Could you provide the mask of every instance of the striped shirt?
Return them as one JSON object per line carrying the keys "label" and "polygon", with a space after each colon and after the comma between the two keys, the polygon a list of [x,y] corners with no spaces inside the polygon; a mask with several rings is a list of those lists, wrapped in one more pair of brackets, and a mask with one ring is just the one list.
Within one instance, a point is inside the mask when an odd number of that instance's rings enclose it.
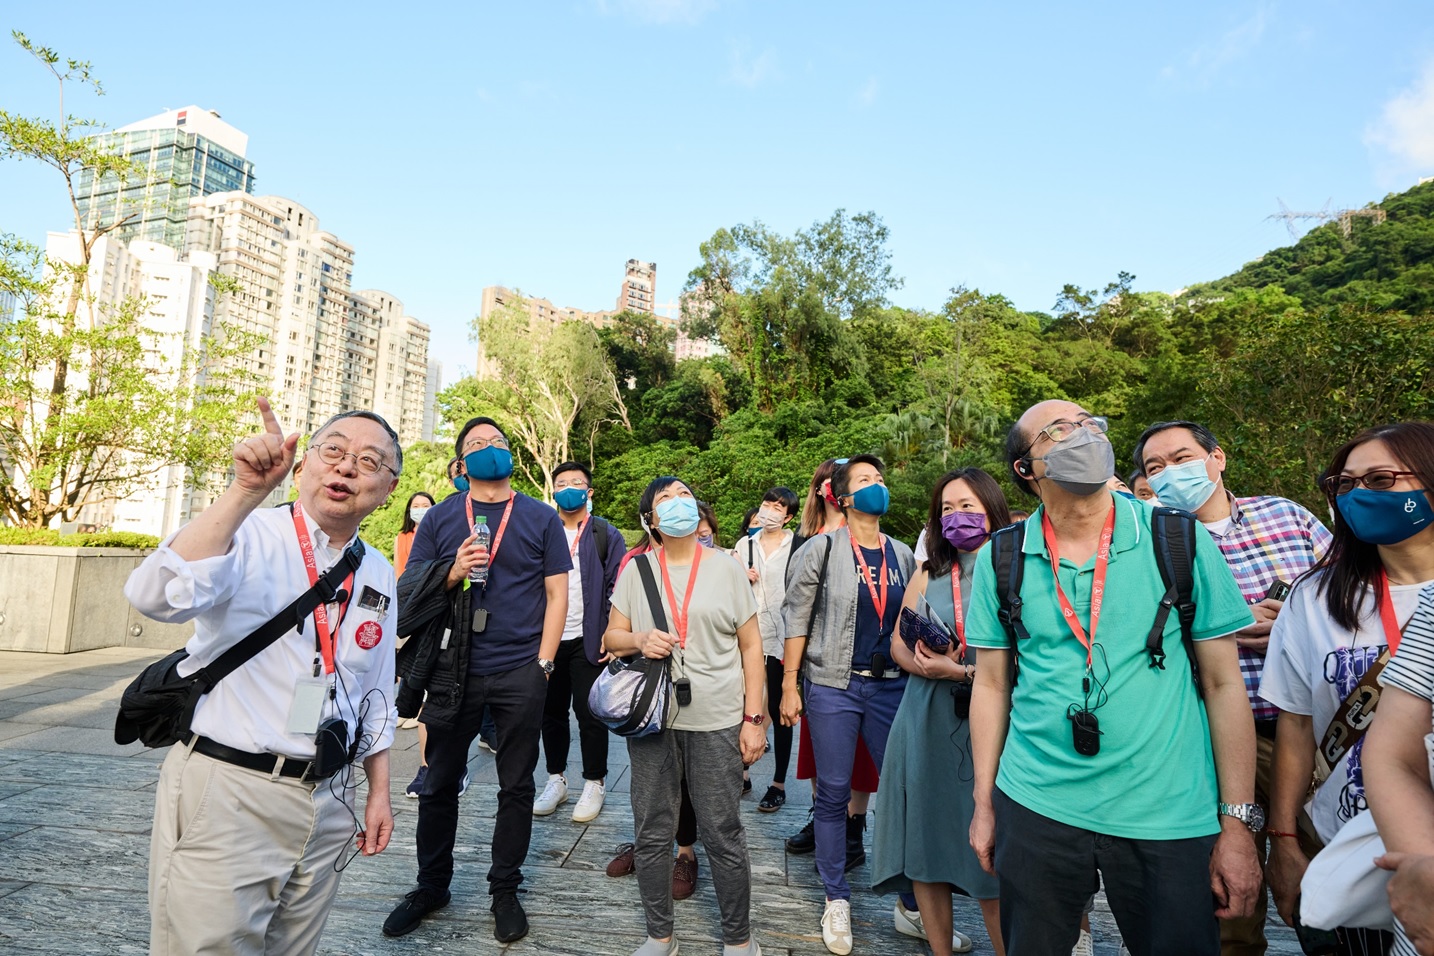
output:
{"label": "striped shirt", "polygon": [[1429,585],[1421,591],[1417,608],[1405,626],[1398,651],[1390,660],[1378,679],[1382,685],[1396,687],[1420,698],[1434,701],[1434,585]]}
{"label": "striped shirt", "polygon": [[[1276,496],[1236,497],[1227,492],[1231,507],[1231,521],[1221,534],[1208,527],[1223,555],[1247,603],[1252,605],[1262,600],[1273,582],[1279,580],[1292,584],[1302,574],[1308,571],[1328,549],[1333,537],[1316,516],[1295,502]],[[1272,719],[1278,716],[1279,709],[1259,696],[1258,689],[1265,660],[1264,654],[1241,647],[1239,653],[1240,667],[1255,719]]]}

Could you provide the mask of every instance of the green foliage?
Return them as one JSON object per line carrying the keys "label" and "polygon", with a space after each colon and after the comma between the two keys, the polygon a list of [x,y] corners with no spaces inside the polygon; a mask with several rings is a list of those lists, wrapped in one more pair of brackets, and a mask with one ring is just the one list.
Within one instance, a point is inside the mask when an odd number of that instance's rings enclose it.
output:
{"label": "green foliage", "polygon": [[[418,442],[404,447],[404,465],[397,486],[385,505],[377,509],[365,519],[360,528],[360,535],[364,541],[382,550],[391,561],[394,556],[394,540],[401,530],[409,499],[416,492],[427,492],[437,503],[455,491],[447,476],[447,464],[452,456],[452,445],[436,442]],[[525,488],[530,494],[533,489]]]}
{"label": "green foliage", "polygon": [[0,527],[0,546],[53,546],[83,548],[118,548],[153,549],[159,546],[159,537],[133,532],[119,532],[113,531],[62,535],[58,530],[47,528],[19,527]]}

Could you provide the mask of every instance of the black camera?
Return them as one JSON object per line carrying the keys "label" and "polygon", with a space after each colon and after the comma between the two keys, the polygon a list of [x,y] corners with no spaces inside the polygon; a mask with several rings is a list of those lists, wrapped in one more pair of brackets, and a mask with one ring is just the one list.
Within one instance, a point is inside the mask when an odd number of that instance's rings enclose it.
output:
{"label": "black camera", "polygon": [[306,777],[311,780],[324,780],[337,773],[352,759],[353,753],[350,747],[347,723],[340,717],[332,717],[323,721],[319,726],[315,740],[316,744],[315,757]]}
{"label": "black camera", "polygon": [[971,683],[961,682],[953,682],[952,692],[955,714],[958,719],[965,720],[969,718],[972,687]]}
{"label": "black camera", "polygon": [[690,705],[692,700],[692,690],[690,680],[685,677],[673,681],[677,702],[680,707],[685,707]]}
{"label": "black camera", "polygon": [[1098,754],[1100,747],[1100,739],[1101,733],[1096,715],[1090,710],[1078,710],[1068,716],[1072,724],[1073,746],[1076,752],[1085,756],[1094,756]]}

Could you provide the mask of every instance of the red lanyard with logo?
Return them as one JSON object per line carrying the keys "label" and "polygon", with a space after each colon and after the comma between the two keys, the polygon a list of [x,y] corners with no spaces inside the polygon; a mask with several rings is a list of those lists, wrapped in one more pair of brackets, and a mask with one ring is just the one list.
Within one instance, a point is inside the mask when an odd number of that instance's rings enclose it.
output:
{"label": "red lanyard with logo", "polygon": [[1069,627],[1087,651],[1087,669],[1093,664],[1092,649],[1100,614],[1115,520],[1115,510],[1112,506],[1099,539],[1091,598],[1090,627],[1088,635],[1061,586],[1059,575],[1059,557],[1053,527],[1046,512],[1042,513],[1043,534],[1050,557],[1055,586],[1062,612]]}
{"label": "red lanyard with logo", "polygon": [[698,545],[693,558],[684,597],[680,609],[677,603],[668,572],[666,560],[666,549],[661,549],[658,554],[658,562],[660,566],[665,592],[673,611],[673,624],[678,636],[680,646],[685,650],[689,622],[688,613],[704,548]]}
{"label": "red lanyard with logo", "polygon": [[960,574],[960,567],[958,561],[953,561],[950,573],[954,614],[954,622],[958,640],[958,657],[964,659],[967,646],[966,644],[962,601],[959,584]]}
{"label": "red lanyard with logo", "polygon": [[[488,555],[487,566],[491,569],[494,563],[513,509],[514,502],[516,498],[516,492],[512,492],[505,508],[495,535],[492,540]],[[465,495],[464,498],[467,518],[470,532],[474,525],[474,518],[471,495]],[[484,590],[487,585],[486,580],[483,585]]]}
{"label": "red lanyard with logo", "polygon": [[[330,629],[327,604],[320,603],[315,608],[313,616],[325,673],[332,674],[335,669],[334,659],[335,655],[333,635]],[[311,586],[318,582],[319,576],[312,542],[304,520],[300,503],[296,500],[291,511],[301,551]],[[340,606],[338,617],[338,627],[342,623],[348,604],[351,600],[354,577],[352,571],[346,578],[342,588],[347,595]]]}
{"label": "red lanyard with logo", "polygon": [[575,558],[577,549],[584,530],[590,518],[585,517],[578,527],[577,532],[570,547],[570,558]]}
{"label": "red lanyard with logo", "polygon": [[857,561],[863,572],[863,576],[870,594],[877,615],[879,631],[884,628],[888,594],[888,582],[887,561],[884,536],[878,534],[878,546],[883,554],[880,569],[880,581],[879,598],[877,587],[872,583],[870,566],[866,562],[863,554],[854,537],[848,534]]}
{"label": "red lanyard with logo", "polygon": [[1402,636],[1402,632],[1399,626],[1396,612],[1393,606],[1392,594],[1386,573],[1381,569],[1380,578],[1381,593],[1379,609],[1382,622],[1391,656],[1397,652]]}

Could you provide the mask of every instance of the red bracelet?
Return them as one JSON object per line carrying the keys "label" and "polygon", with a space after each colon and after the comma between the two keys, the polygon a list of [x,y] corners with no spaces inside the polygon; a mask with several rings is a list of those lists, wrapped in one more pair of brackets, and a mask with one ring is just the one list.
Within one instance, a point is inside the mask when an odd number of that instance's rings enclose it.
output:
{"label": "red bracelet", "polygon": [[1298,839],[1298,834],[1294,833],[1279,831],[1266,827],[1264,832],[1272,836],[1279,837]]}

